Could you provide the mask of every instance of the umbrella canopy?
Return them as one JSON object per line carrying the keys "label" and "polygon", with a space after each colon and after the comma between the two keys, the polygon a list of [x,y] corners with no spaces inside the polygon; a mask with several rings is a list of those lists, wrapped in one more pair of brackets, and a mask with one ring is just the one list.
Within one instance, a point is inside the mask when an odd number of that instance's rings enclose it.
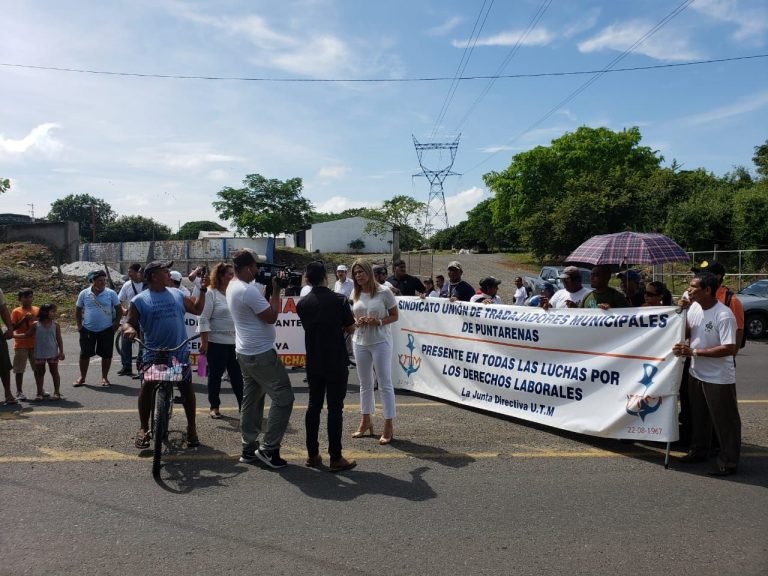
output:
{"label": "umbrella canopy", "polygon": [[570,254],[566,262],[584,263],[593,265],[624,264],[661,264],[669,262],[690,262],[690,256],[676,243],[664,234],[651,233],[622,232],[595,236],[586,241]]}

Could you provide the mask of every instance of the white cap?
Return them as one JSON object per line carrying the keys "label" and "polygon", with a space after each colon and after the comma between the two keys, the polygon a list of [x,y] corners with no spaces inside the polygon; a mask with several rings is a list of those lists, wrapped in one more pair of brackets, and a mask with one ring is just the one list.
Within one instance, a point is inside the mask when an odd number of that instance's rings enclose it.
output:
{"label": "white cap", "polygon": [[336,270],[339,271],[348,271],[347,265],[341,264],[339,265],[338,265]]}
{"label": "white cap", "polygon": [[170,277],[173,281],[177,282],[181,282],[182,278],[182,274],[178,271],[174,271],[176,270],[170,272]]}

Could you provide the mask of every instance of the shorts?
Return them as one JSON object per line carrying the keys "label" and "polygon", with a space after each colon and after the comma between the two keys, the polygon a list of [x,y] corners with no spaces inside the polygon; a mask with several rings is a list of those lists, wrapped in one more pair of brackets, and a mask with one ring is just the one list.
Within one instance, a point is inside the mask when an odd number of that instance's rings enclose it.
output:
{"label": "shorts", "polygon": [[46,363],[50,366],[54,366],[58,364],[59,360],[58,356],[51,358],[35,358],[35,365],[39,367],[44,366]]}
{"label": "shorts", "polygon": [[114,329],[111,327],[100,332],[93,332],[84,328],[80,332],[79,342],[81,351],[80,358],[90,358],[97,355],[104,359],[110,359],[113,357],[114,337]]}
{"label": "shorts", "polygon": [[17,374],[23,374],[26,368],[28,361],[31,367],[35,364],[34,349],[26,348],[18,348],[14,350],[13,367],[13,372]]}
{"label": "shorts", "polygon": [[7,341],[4,338],[0,338],[0,374],[9,374],[12,366],[8,349]]}

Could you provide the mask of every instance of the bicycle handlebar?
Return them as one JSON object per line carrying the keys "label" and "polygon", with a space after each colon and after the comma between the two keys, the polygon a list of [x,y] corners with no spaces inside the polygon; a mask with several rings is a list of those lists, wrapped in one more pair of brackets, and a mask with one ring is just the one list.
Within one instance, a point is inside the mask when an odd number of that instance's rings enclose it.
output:
{"label": "bicycle handlebar", "polygon": [[140,343],[144,348],[152,352],[158,353],[167,352],[174,352],[179,350],[187,344],[192,341],[200,338],[200,334],[196,334],[185,339],[181,344],[173,348],[161,348],[157,349],[149,347],[144,343],[142,339],[137,336],[132,340]]}

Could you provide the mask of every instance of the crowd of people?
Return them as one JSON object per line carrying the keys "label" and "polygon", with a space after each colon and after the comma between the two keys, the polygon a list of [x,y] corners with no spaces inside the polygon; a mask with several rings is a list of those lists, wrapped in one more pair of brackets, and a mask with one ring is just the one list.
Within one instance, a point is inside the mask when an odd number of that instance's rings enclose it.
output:
{"label": "crowd of people", "polygon": [[[108,386],[116,330],[122,332],[120,376],[142,377],[132,371],[133,341],[140,333],[146,346],[139,349],[140,364],[151,364],[153,349],[173,348],[186,339],[185,313],[199,316],[200,352],[207,360],[209,417],[220,419],[220,390],[226,373],[240,409],[241,463],[261,462],[274,470],[287,465],[279,450],[295,403],[289,377],[275,350],[275,326],[280,310],[280,277],[275,275],[269,288],[255,282],[259,272],[258,258],[247,248],[234,252],[231,263],[219,262],[210,271],[200,266],[189,275],[194,290],[181,287],[182,274],[171,269],[173,262],[159,261],[128,266],[128,278],[118,293],[106,286],[106,273],[99,270],[88,275],[89,286],[78,294],[75,317],[79,336],[79,376],[72,385],[84,386],[92,357],[100,357],[100,385]],[[395,260],[390,276],[385,266],[357,258],[350,267],[339,265],[331,289],[325,265],[316,261],[307,266],[297,312],[305,332],[307,381],[310,399],[305,417],[307,466],[322,467],[318,436],[322,406],[327,404],[329,470],[336,472],[357,466],[342,454],[343,409],[349,375],[350,353],[354,356],[360,384],[360,421],[351,438],[374,436],[375,391],[378,387],[383,417],[379,445],[393,442],[396,405],[391,373],[392,343],[391,324],[398,322],[397,296],[439,297],[486,304],[501,304],[498,279],[488,275],[479,281],[478,290],[464,280],[461,262],[451,260],[444,275],[423,279],[408,274],[404,260]],[[688,308],[687,341],[675,345],[673,354],[687,358],[681,390],[681,440],[691,447],[682,462],[699,462],[709,458],[714,447],[718,458],[712,474],[728,475],[737,471],[742,433],[735,392],[735,358],[743,341],[744,315],[740,301],[722,284],[726,268],[714,261],[692,269],[695,274],[678,305]],[[61,330],[56,321],[55,305],[33,306],[34,291],[23,287],[18,293],[19,306],[10,311],[0,290],[0,316],[7,327],[0,345],[0,371],[7,405],[27,400],[22,383],[27,364],[31,365],[35,381],[34,401],[63,399],[57,362],[65,359]],[[639,272],[629,269],[618,274],[622,290],[610,287],[611,273],[607,266],[592,267],[589,287],[583,286],[580,270],[570,265],[560,273],[561,290],[546,282],[538,295],[528,293],[520,276],[515,279],[514,305],[538,306],[545,309],[574,307],[609,309],[636,306],[671,306],[672,295],[662,281],[643,283]],[[177,359],[187,370],[179,386],[187,419],[186,444],[192,448],[200,444],[195,421],[196,407],[187,349],[181,349]],[[142,385],[138,399],[139,428],[133,440],[137,449],[150,446],[151,388]],[[47,366],[54,392],[49,394],[43,385]],[[14,340],[14,355],[12,363],[6,341]],[[10,370],[15,374],[16,395],[11,390]],[[272,402],[264,422],[265,397]]]}

